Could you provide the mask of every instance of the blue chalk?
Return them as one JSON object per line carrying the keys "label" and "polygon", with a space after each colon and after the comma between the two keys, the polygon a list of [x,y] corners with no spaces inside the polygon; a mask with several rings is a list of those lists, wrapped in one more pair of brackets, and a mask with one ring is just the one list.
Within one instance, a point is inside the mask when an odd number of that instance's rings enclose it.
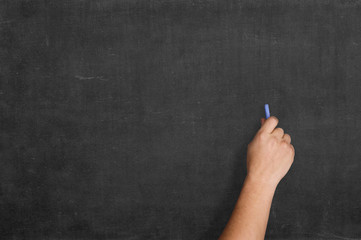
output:
{"label": "blue chalk", "polygon": [[267,120],[270,116],[270,114],[269,105],[267,104],[265,104],[265,112],[266,118]]}

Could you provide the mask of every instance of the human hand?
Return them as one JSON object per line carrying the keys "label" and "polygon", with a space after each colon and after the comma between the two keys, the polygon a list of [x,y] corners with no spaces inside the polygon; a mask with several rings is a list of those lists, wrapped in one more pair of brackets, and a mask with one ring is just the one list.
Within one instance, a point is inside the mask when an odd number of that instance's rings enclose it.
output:
{"label": "human hand", "polygon": [[294,147],[291,143],[291,138],[289,134],[285,134],[283,128],[276,128],[279,121],[276,117],[272,116],[266,120],[262,117],[261,122],[262,126],[256,134],[252,141],[248,144],[247,151],[247,178],[260,183],[276,187],[281,180],[286,174],[290,168],[293,162],[295,153]]}

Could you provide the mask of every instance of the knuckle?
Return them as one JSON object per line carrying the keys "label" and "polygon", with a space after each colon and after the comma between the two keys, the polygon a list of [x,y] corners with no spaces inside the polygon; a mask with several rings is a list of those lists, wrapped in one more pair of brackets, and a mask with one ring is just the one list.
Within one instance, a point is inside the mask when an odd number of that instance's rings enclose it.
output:
{"label": "knuckle", "polygon": [[277,117],[273,116],[270,117],[273,119],[273,122],[274,120],[277,125],[279,121]]}
{"label": "knuckle", "polygon": [[291,144],[287,144],[288,146],[287,147],[287,151],[288,149],[289,153],[293,155],[294,153],[294,148]]}
{"label": "knuckle", "polygon": [[273,145],[277,144],[278,140],[277,138],[273,136],[273,137],[270,138],[270,144]]}
{"label": "knuckle", "polygon": [[291,138],[289,134],[284,134],[284,137],[283,138],[290,143],[291,142]]}
{"label": "knuckle", "polygon": [[261,140],[265,140],[267,137],[267,133],[265,132],[260,132],[259,137]]}
{"label": "knuckle", "polygon": [[295,150],[294,146],[290,144],[292,153],[295,154]]}
{"label": "knuckle", "polygon": [[289,149],[290,147],[288,143],[284,141],[281,142],[281,147],[285,149]]}

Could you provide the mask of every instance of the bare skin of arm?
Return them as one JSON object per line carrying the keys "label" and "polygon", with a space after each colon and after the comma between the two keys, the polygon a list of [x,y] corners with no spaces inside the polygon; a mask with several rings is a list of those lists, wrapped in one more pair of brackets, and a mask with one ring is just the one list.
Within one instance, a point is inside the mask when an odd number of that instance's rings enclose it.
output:
{"label": "bare skin of arm", "polygon": [[239,197],[230,219],[218,240],[259,240],[264,239],[272,201],[277,185],[286,174],[290,168],[293,162],[295,154],[295,150],[291,143],[291,138],[289,134],[285,134],[283,128],[276,128],[279,121],[276,117],[272,116],[266,120],[262,117],[261,122],[261,127],[247,148],[247,174]]}

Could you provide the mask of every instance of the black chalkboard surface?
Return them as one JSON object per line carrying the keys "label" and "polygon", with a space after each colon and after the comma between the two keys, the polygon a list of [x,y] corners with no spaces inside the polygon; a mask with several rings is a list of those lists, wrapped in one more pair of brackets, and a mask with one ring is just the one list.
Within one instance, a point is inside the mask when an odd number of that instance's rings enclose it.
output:
{"label": "black chalkboard surface", "polygon": [[280,119],[279,126],[291,135],[296,154],[293,166],[276,190],[265,239],[361,239],[361,69],[361,1],[304,1],[142,0],[102,0],[97,1],[75,0],[54,1],[46,0],[0,0],[0,103],[1,107],[0,234],[2,239],[217,239],[227,222],[241,189],[246,172],[246,147],[260,126],[260,118],[264,116],[263,104],[268,103],[272,114]]}

